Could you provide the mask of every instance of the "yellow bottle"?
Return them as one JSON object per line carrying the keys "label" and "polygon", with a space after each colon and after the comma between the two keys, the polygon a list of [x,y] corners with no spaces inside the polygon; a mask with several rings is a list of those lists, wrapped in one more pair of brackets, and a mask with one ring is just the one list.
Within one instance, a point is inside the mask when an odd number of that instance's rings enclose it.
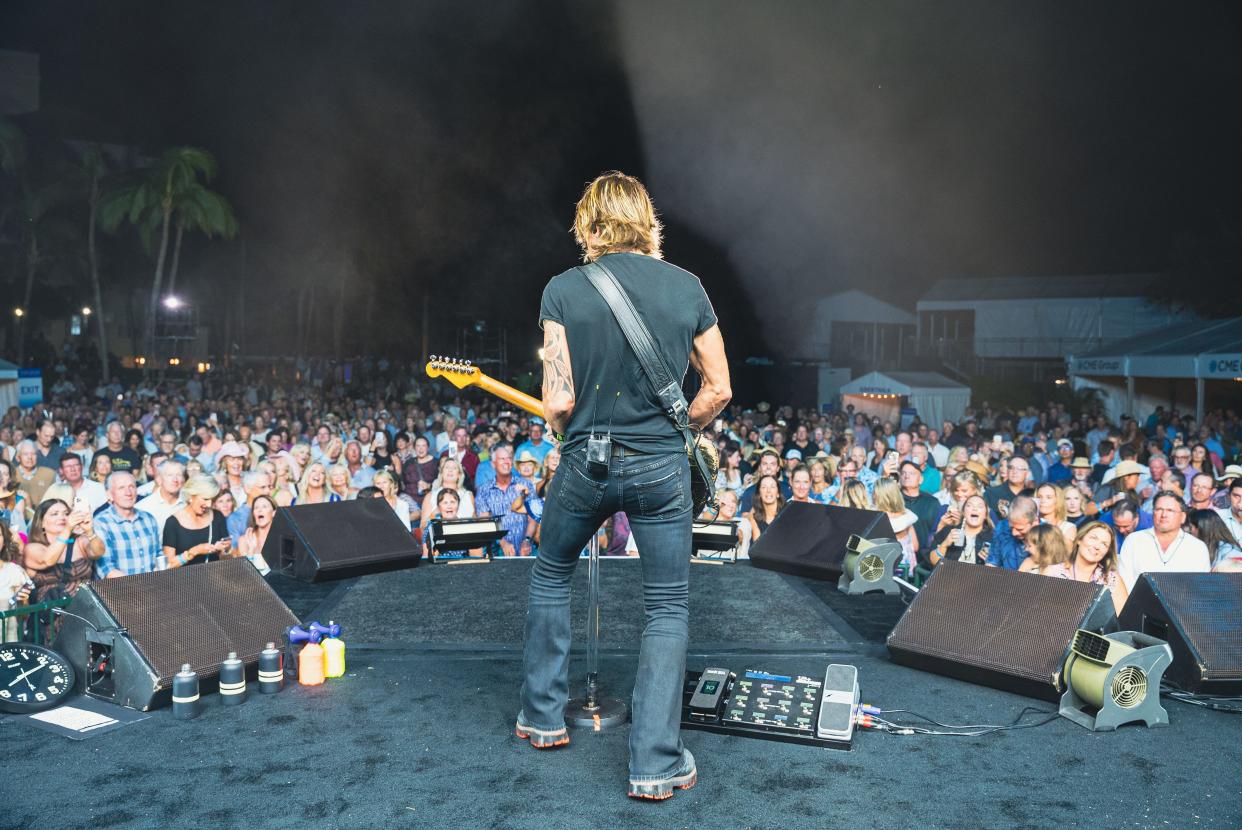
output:
{"label": "yellow bottle", "polygon": [[323,641],[325,673],[326,677],[342,677],[345,672],[345,644],[340,638],[330,637]]}

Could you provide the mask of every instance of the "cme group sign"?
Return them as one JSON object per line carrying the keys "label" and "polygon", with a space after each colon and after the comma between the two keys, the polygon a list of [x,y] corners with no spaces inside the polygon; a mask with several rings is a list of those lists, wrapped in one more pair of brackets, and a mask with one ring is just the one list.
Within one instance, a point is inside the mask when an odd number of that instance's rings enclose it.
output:
{"label": "cme group sign", "polygon": [[1085,358],[1075,361],[1074,372],[1078,374],[1119,374],[1123,372],[1124,366],[1123,358]]}
{"label": "cme group sign", "polygon": [[1225,354],[1227,355],[1207,356],[1204,377],[1242,377],[1242,354]]}

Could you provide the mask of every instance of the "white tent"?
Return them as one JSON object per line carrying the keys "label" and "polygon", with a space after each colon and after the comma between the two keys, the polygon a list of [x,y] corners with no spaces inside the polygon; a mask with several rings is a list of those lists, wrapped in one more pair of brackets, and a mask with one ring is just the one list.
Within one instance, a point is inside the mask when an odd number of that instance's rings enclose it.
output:
{"label": "white tent", "polygon": [[9,408],[19,406],[18,366],[7,361],[0,360],[0,412],[6,412]]}
{"label": "white tent", "polygon": [[1075,389],[1094,388],[1103,392],[1107,411],[1115,418],[1121,414],[1137,415],[1158,405],[1177,406],[1193,404],[1197,420],[1201,421],[1210,398],[1215,394],[1219,399],[1236,397],[1235,387],[1242,379],[1242,316],[1192,324],[1182,323],[1163,329],[1150,331],[1089,354],[1067,356],[1067,367]]}
{"label": "white tent", "polygon": [[841,388],[842,407],[853,404],[855,411],[897,422],[902,407],[914,408],[923,422],[937,426],[944,420],[959,422],[970,402],[970,388],[938,373],[930,372],[895,372],[872,372],[853,380]]}

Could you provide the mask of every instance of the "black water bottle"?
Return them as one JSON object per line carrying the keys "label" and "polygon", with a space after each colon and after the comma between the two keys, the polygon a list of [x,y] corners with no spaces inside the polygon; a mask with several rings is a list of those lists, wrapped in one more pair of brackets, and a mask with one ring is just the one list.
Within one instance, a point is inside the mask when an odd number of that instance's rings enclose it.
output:
{"label": "black water bottle", "polygon": [[187,720],[198,717],[201,712],[201,707],[198,676],[189,663],[185,663],[180,671],[174,676],[172,694],[173,712],[174,718]]}
{"label": "black water bottle", "polygon": [[259,691],[263,694],[275,694],[283,690],[284,680],[284,670],[282,653],[273,642],[269,642],[266,647],[260,654],[258,667]]}
{"label": "black water bottle", "polygon": [[219,690],[223,705],[239,705],[245,702],[246,696],[246,686],[245,667],[243,661],[238,658],[236,652],[230,652],[221,665],[219,676]]}

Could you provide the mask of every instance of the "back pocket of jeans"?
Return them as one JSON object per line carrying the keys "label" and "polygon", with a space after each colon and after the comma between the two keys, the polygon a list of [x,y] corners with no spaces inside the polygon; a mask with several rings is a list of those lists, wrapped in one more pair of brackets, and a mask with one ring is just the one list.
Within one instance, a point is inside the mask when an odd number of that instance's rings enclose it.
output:
{"label": "back pocket of jeans", "polygon": [[686,479],[688,472],[684,460],[671,471],[651,481],[636,483],[634,486],[638,495],[638,502],[641,515],[650,518],[669,518],[679,514],[689,508],[689,497]]}
{"label": "back pocket of jeans", "polygon": [[572,462],[563,461],[553,480],[557,498],[566,509],[579,514],[587,514],[595,512],[601,504],[608,481],[597,481],[584,473]]}

